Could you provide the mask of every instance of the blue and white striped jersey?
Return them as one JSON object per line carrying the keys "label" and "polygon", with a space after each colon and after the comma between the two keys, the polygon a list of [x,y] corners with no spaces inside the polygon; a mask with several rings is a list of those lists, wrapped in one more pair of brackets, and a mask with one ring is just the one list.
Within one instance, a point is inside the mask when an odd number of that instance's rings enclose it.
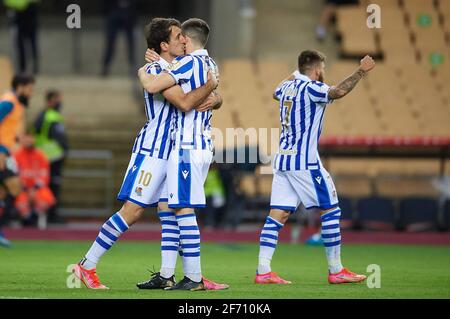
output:
{"label": "blue and white striped jersey", "polygon": [[289,81],[285,81],[276,89],[275,94],[280,102],[280,119],[282,127],[279,150],[274,159],[274,168],[282,171],[319,169],[322,165],[318,153],[318,142],[321,133],[326,105],[331,102],[328,97],[329,86],[319,81],[313,81],[306,76],[296,72],[295,80]]}
{"label": "blue and white striped jersey", "polygon": [[[168,159],[171,150],[170,133],[172,126],[172,118],[175,108],[163,97],[161,93],[152,94],[144,90],[145,111],[147,117],[147,121],[136,138],[133,148],[133,153],[139,153],[162,159]],[[161,58],[159,61],[151,63],[147,68],[147,73],[155,75],[159,74],[169,66],[169,63]]]}
{"label": "blue and white striped jersey", "polygon": [[[193,110],[186,112],[176,109],[174,114],[173,129],[173,134],[172,138],[176,148],[189,149],[195,149],[212,150],[213,148],[211,137],[211,121],[212,111],[200,112]],[[207,81],[207,74],[210,69],[218,76],[218,68],[213,59],[209,57],[207,50],[203,49],[194,51],[190,54],[176,58],[173,63],[171,68],[169,68],[169,72],[174,78],[176,83],[180,85],[185,93],[189,92],[204,85]]]}

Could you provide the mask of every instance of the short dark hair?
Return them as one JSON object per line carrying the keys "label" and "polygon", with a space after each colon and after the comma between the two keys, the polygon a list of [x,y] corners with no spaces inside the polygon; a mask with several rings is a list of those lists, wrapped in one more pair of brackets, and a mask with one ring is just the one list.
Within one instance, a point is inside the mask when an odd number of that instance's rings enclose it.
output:
{"label": "short dark hair", "polygon": [[306,50],[302,52],[301,53],[298,58],[298,68],[300,73],[303,74],[317,64],[326,60],[326,56],[322,53],[318,51],[314,50]]}
{"label": "short dark hair", "polygon": [[206,46],[209,37],[210,29],[209,25],[203,20],[198,18],[191,18],[182,23],[182,30],[183,34],[188,36],[202,46]]}
{"label": "short dark hair", "polygon": [[13,78],[11,84],[13,90],[15,90],[19,87],[17,86],[32,84],[35,82],[34,77],[30,75],[24,74],[15,74]]}
{"label": "short dark hair", "polygon": [[161,53],[161,49],[160,45],[163,41],[169,43],[170,39],[171,29],[172,25],[181,28],[181,24],[178,20],[171,18],[153,18],[150,23],[146,25],[144,29],[144,33],[146,38],[148,48],[155,50],[159,54]]}
{"label": "short dark hair", "polygon": [[60,95],[60,92],[57,90],[53,89],[46,91],[46,100],[47,102],[54,98],[55,97]]}

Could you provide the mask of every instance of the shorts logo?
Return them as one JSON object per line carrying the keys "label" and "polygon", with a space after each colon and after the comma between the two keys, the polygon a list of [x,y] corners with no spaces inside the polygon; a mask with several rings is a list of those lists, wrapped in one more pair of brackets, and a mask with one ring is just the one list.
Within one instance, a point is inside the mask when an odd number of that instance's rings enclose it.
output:
{"label": "shorts logo", "polygon": [[170,198],[173,198],[173,193],[170,193],[169,197],[170,195]]}
{"label": "shorts logo", "polygon": [[137,168],[137,167],[135,164],[132,168],[132,172],[134,172]]}
{"label": "shorts logo", "polygon": [[185,170],[181,172],[183,173],[182,174],[185,180],[186,178],[187,180],[187,177],[189,173],[189,171]]}
{"label": "shorts logo", "polygon": [[322,177],[318,176],[315,178],[319,185],[320,184],[321,184]]}
{"label": "shorts logo", "polygon": [[137,195],[138,196],[142,196],[142,188],[140,187],[136,187],[135,192]]}

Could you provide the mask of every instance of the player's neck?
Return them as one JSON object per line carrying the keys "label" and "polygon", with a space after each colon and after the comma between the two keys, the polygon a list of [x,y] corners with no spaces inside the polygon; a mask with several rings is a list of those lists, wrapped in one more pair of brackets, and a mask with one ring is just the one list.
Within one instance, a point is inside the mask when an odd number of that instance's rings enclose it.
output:
{"label": "player's neck", "polygon": [[198,50],[202,50],[205,48],[201,46],[199,46],[191,45],[186,47],[186,53],[189,54],[190,54]]}
{"label": "player's neck", "polygon": [[173,56],[168,52],[161,52],[160,57],[165,60],[165,61],[170,63],[170,62],[174,60],[177,56]]}

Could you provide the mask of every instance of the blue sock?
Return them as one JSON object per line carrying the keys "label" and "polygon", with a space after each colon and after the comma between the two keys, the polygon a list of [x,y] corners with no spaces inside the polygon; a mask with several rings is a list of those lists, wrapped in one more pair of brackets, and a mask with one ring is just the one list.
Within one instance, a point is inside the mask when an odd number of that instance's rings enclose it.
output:
{"label": "blue sock", "polygon": [[270,266],[273,255],[277,245],[278,239],[278,234],[283,226],[283,224],[268,216],[261,232],[260,239],[260,244],[259,261],[257,273],[260,274],[264,274],[272,271]]}
{"label": "blue sock", "polygon": [[129,227],[125,221],[122,217],[119,212],[117,212],[105,222],[102,226],[98,235],[96,239],[82,261],[81,262],[82,266],[87,269],[91,269],[95,268],[99,260],[103,255],[107,251],[108,251],[117,240],[121,234],[125,232]]}
{"label": "blue sock", "polygon": [[168,211],[166,212],[159,212],[158,214],[161,224],[162,231],[161,234],[161,255],[162,259],[160,272],[161,276],[165,278],[169,278],[173,276],[175,270],[179,246],[180,244],[180,232],[178,224],[174,212]]}
{"label": "blue sock", "polygon": [[323,242],[325,247],[329,271],[331,273],[336,273],[341,271],[343,267],[341,261],[340,252],[341,244],[341,240],[340,227],[339,223],[341,215],[341,211],[339,207],[337,207],[334,209],[321,216],[321,221],[322,227],[321,234]]}
{"label": "blue sock", "polygon": [[177,215],[176,217],[180,231],[180,242],[183,254],[183,268],[185,276],[196,282],[200,282],[202,278],[201,272],[200,253],[200,234],[195,214],[187,214],[185,215]]}

